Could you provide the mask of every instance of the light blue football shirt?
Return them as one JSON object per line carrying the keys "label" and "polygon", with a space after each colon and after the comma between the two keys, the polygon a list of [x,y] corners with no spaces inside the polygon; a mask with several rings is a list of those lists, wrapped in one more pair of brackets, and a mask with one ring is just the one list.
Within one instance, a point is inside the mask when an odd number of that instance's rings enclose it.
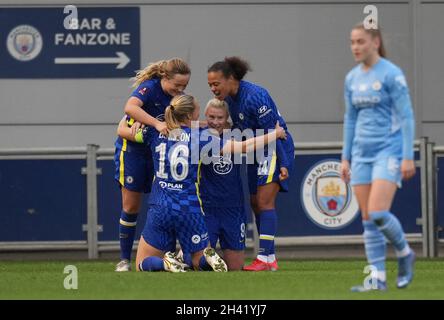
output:
{"label": "light blue football shirt", "polygon": [[362,63],[352,69],[345,78],[344,95],[346,109],[344,119],[344,146],[342,154],[343,159],[361,162],[372,162],[383,157],[393,156],[404,159],[413,159],[414,118],[409,91],[404,74],[400,68],[384,58],[380,58],[369,70],[362,70]]}

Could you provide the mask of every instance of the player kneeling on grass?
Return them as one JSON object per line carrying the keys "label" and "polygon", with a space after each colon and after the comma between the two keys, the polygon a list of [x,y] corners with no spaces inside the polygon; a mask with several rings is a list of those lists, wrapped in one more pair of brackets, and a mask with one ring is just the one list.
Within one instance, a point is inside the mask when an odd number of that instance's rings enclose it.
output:
{"label": "player kneeling on grass", "polygon": [[[238,271],[243,269],[245,256],[244,252],[245,248],[246,232],[246,215],[244,207],[244,196],[240,171],[241,169],[241,164],[236,162],[234,155],[224,156],[217,154],[212,156],[212,163],[201,166],[199,181],[200,197],[202,201],[202,206],[205,213],[204,219],[209,232],[209,239],[211,247],[216,248],[218,240],[223,253],[223,258],[227,265],[229,271]],[[221,138],[225,129],[230,129],[229,114],[227,102],[216,99],[211,99],[207,104],[205,111],[206,122],[211,133]],[[191,256],[180,253],[178,258],[191,266]]]}
{"label": "player kneeling on grass", "polygon": [[[209,245],[208,232],[199,201],[197,180],[200,157],[197,162],[192,157],[192,151],[197,147],[200,155],[203,148],[215,138],[220,146],[219,138],[208,134],[202,129],[196,128],[191,130],[191,124],[199,118],[199,106],[193,97],[189,95],[181,95],[173,98],[170,105],[165,109],[165,119],[169,132],[168,136],[161,134],[152,128],[147,127],[133,136],[130,129],[126,126],[123,120],[119,125],[118,134],[127,139],[149,144],[152,150],[155,173],[155,178],[149,200],[150,207],[148,211],[146,223],[139,242],[136,260],[137,269],[143,271],[158,271],[165,270],[173,272],[180,272],[185,271],[185,266],[177,260],[171,252],[175,250],[177,238],[184,254],[191,254],[191,263],[195,270],[205,270],[210,267],[215,271],[223,272],[228,270],[226,264]],[[262,137],[251,139],[241,142],[229,140],[224,144],[221,153],[226,154],[231,152],[240,153],[252,148],[262,147],[278,138],[286,138],[285,132],[277,123],[276,130]],[[202,134],[206,134],[206,138],[200,139]]]}

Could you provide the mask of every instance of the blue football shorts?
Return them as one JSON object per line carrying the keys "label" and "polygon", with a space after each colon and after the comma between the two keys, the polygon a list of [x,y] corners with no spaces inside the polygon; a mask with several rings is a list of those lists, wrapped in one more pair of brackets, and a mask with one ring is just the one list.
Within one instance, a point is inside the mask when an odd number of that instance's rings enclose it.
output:
{"label": "blue football shorts", "polygon": [[396,184],[400,187],[402,186],[402,177],[400,168],[402,159],[398,157],[383,157],[385,158],[378,159],[372,162],[357,162],[352,160],[351,165],[351,185],[371,184],[373,180],[380,179],[390,181]]}

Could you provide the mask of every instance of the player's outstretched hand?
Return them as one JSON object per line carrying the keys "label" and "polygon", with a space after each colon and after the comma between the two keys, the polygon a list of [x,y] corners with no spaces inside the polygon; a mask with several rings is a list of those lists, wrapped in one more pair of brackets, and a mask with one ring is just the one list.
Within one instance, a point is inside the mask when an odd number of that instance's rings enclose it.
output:
{"label": "player's outstretched hand", "polygon": [[349,183],[350,179],[350,164],[348,160],[342,160],[340,170],[341,178],[344,182]]}
{"label": "player's outstretched hand", "polygon": [[288,179],[289,175],[288,174],[288,169],[285,167],[281,167],[280,170],[279,180],[282,181]]}
{"label": "player's outstretched hand", "polygon": [[407,180],[411,178],[415,175],[416,168],[415,165],[414,160],[403,160],[401,164],[401,172],[403,180]]}
{"label": "player's outstretched hand", "polygon": [[168,130],[167,126],[165,122],[158,121],[157,126],[156,124],[155,128],[157,131],[165,136],[169,135],[168,134]]}
{"label": "player's outstretched hand", "polygon": [[276,124],[275,128],[276,132],[278,138],[285,139],[287,138],[286,132],[285,129],[284,129],[279,125],[279,121],[277,121]]}

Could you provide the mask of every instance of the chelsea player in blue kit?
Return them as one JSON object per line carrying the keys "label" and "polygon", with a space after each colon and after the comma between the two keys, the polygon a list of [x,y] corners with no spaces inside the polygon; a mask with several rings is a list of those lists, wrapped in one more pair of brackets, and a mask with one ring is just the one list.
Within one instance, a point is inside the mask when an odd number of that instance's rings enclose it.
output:
{"label": "chelsea player in blue kit", "polygon": [[[246,215],[244,207],[244,199],[241,176],[241,164],[236,162],[234,156],[215,155],[212,163],[201,166],[199,181],[203,209],[205,213],[205,222],[208,228],[211,247],[215,248],[218,240],[223,253],[223,257],[230,271],[242,270],[244,263],[244,253],[246,237]],[[205,111],[206,120],[209,128],[214,130],[216,135],[222,137],[224,130],[230,129],[228,105],[223,101],[216,99],[212,99],[207,104]]]}
{"label": "chelsea player in blue kit", "polygon": [[[122,209],[119,224],[119,232],[121,255],[121,260],[116,267],[116,271],[128,271],[132,268],[130,262],[136,227],[138,213],[140,210],[143,193],[150,192],[153,175],[151,150],[148,146],[140,144],[118,137],[115,144],[115,179],[121,188],[122,198]],[[163,121],[165,108],[169,105],[172,97],[182,92],[187,86],[190,76],[190,69],[184,61],[178,58],[168,59],[149,64],[147,68],[141,70],[136,74],[134,86],[135,88],[125,106],[125,112],[127,116],[127,125],[135,132],[140,127],[140,123],[154,127],[160,132],[166,133],[166,126]]]}
{"label": "chelsea player in blue kit", "polygon": [[[186,95],[181,95],[173,98],[165,113],[165,119],[169,132],[167,137],[151,128],[146,128],[143,132],[143,140],[145,144],[149,144],[153,154],[155,172],[155,178],[149,202],[151,206],[148,211],[146,224],[141,236],[137,253],[136,264],[140,271],[156,271],[165,270],[175,272],[184,271],[184,266],[174,259],[170,252],[175,250],[177,238],[184,254],[191,254],[192,260],[191,264],[197,270],[205,270],[210,266],[215,271],[227,271],[226,264],[208,244],[208,231],[204,221],[202,209],[199,202],[197,179],[199,166],[202,160],[201,155],[202,148],[216,139],[216,145],[220,145],[219,138],[208,134],[205,139],[200,138],[204,131],[198,128],[194,132],[191,128],[192,121],[196,121],[199,116],[199,106],[192,96]],[[272,142],[279,138],[285,138],[285,131],[276,124],[276,132],[269,133],[260,140],[252,139],[242,142],[227,140],[221,151],[224,154],[231,152],[239,153],[243,152],[250,146],[259,147]],[[132,139],[131,130],[119,124],[119,135],[128,139]],[[193,151],[198,151],[197,158],[193,160]]]}
{"label": "chelsea player in blue kit", "polygon": [[262,129],[266,130],[273,129],[277,120],[287,132],[287,139],[277,141],[275,150],[267,149],[262,157],[256,157],[255,164],[248,166],[248,178],[250,193],[250,202],[253,210],[259,235],[259,251],[257,257],[250,266],[243,267],[247,271],[274,271],[278,269],[277,261],[275,256],[274,239],[277,229],[277,214],[275,208],[275,201],[279,191],[288,192],[288,180],[293,166],[294,154],[294,144],[291,136],[287,131],[286,124],[273,100],[267,90],[255,84],[242,80],[250,68],[249,64],[238,57],[228,57],[221,61],[214,63],[208,70],[208,83],[211,90],[217,99],[226,101],[229,106],[230,115],[233,121],[234,128],[242,130],[249,129],[255,130]]}
{"label": "chelsea player in blue kit", "polygon": [[[244,199],[241,175],[241,164],[236,162],[234,155],[225,155],[215,154],[211,163],[201,165],[198,178],[202,207],[205,214],[204,219],[208,230],[210,246],[215,249],[218,241],[223,252],[223,258],[227,265],[229,271],[237,271],[242,270],[245,258],[246,224],[247,219],[244,207]],[[219,137],[223,138],[223,131],[231,129],[231,125],[229,121],[229,114],[227,102],[216,99],[211,99],[207,104],[204,112],[210,132]],[[188,265],[191,265],[191,256],[179,251],[177,258]],[[222,147],[225,140],[220,139]]]}
{"label": "chelsea player in blue kit", "polygon": [[344,120],[344,145],[342,155],[341,175],[346,182],[350,181],[359,204],[363,220],[365,249],[368,262],[374,267],[371,286],[353,286],[352,291],[387,290],[385,269],[386,249],[386,239],[394,246],[398,261],[397,288],[406,288],[413,279],[415,254],[409,246],[399,220],[389,211],[397,188],[401,186],[401,180],[411,178],[415,172],[413,145],[414,135],[414,119],[409,92],[404,74],[401,69],[385,58],[385,53],[380,29],[365,29],[362,23],[351,30],[351,49],[355,59],[359,64],[348,73],[345,79],[344,95],[346,108]]}

